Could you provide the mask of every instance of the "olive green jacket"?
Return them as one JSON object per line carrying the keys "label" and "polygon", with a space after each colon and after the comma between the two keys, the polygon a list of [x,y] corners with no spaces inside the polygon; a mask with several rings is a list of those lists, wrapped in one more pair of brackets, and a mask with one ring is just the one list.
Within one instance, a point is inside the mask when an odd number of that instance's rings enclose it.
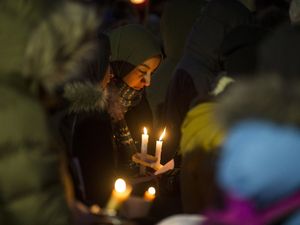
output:
{"label": "olive green jacket", "polygon": [[0,100],[1,104],[0,111],[0,208],[0,224],[37,225],[58,225],[69,224],[69,212],[59,174],[59,164],[58,153],[50,148],[50,137],[48,130],[47,121],[43,110],[36,100],[25,91],[27,89],[12,84],[1,76],[0,87]]}

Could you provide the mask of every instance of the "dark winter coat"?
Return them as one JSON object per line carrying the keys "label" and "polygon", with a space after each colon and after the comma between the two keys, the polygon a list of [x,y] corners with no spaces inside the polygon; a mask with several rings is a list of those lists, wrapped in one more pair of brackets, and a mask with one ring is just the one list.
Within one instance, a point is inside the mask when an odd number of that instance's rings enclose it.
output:
{"label": "dark winter coat", "polygon": [[161,19],[160,26],[165,57],[158,69],[153,76],[151,84],[147,91],[147,96],[152,109],[156,120],[159,120],[162,110],[162,105],[164,101],[168,86],[169,82],[171,79],[176,66],[180,59],[183,53],[185,42],[193,24],[200,15],[203,10],[206,1],[200,0],[191,0],[185,1],[177,0],[173,0],[167,2],[164,7],[163,12]]}
{"label": "dark winter coat", "polygon": [[178,146],[180,138],[180,128],[184,118],[195,98],[205,99],[211,90],[214,79],[222,70],[221,55],[221,45],[226,35],[235,28],[243,24],[247,24],[251,23],[251,12],[239,2],[235,0],[215,0],[209,2],[206,6],[202,14],[195,23],[189,36],[185,47],[184,54],[179,63],[169,86],[166,98],[165,107],[163,114],[163,119],[167,126],[172,132],[168,138],[169,142],[166,146],[165,154],[162,158],[166,161],[174,156],[174,152],[178,151]]}

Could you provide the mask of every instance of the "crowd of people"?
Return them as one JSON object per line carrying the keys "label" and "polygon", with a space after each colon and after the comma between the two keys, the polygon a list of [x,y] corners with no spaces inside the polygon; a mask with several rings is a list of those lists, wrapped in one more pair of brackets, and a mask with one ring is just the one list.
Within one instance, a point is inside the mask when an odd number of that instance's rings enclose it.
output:
{"label": "crowd of people", "polygon": [[[25,225],[109,224],[162,225],[300,225],[300,175],[298,177],[300,152],[300,115],[299,110],[300,86],[300,44],[300,0],[259,1],[255,0],[186,0],[146,1],[138,5],[126,0],[105,1],[45,0],[1,0],[0,5],[0,90],[1,94],[0,123],[0,224]],[[117,209],[115,216],[104,210],[113,190],[114,181],[120,177],[124,178],[133,188],[132,195],[141,197],[149,185],[154,186],[158,192],[147,214],[133,217]],[[155,139],[165,126],[168,133],[162,147],[161,165],[174,161],[174,166],[169,170],[155,177],[153,167],[141,173],[140,166],[132,157],[141,151],[141,136],[143,127],[147,127],[149,135],[148,153],[154,155]],[[137,212],[140,206],[132,206]]]}

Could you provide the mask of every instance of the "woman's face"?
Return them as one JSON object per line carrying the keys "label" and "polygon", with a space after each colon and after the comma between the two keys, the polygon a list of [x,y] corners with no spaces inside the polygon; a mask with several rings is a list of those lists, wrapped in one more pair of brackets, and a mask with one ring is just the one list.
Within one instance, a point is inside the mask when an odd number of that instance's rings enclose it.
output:
{"label": "woman's face", "polygon": [[134,69],[123,78],[123,81],[129,86],[134,89],[139,90],[143,89],[145,87],[149,86],[151,82],[151,76],[152,74],[160,64],[161,58],[157,56],[158,57],[153,57],[148,59],[134,68]]}

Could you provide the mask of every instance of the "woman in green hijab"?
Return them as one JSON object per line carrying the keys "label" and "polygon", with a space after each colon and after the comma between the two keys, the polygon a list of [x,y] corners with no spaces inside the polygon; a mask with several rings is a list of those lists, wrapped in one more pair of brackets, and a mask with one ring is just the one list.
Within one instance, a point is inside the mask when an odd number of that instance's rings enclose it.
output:
{"label": "woman in green hijab", "polygon": [[[112,89],[117,91],[111,91],[112,95],[117,92],[118,101],[113,100],[112,104],[110,104],[109,111],[114,123],[113,123],[117,139],[117,143],[122,145],[118,148],[127,148],[125,143],[131,142],[134,140],[139,140],[142,129],[146,127],[151,130],[152,124],[152,115],[149,104],[145,96],[145,88],[149,86],[151,82],[151,76],[161,62],[161,54],[160,47],[153,35],[141,26],[132,24],[126,26],[120,27],[114,30],[109,34],[111,47],[111,65],[113,73],[115,77],[112,83]],[[128,128],[124,128],[126,122],[128,124]],[[120,132],[123,130],[130,131],[128,132]],[[115,99],[113,95],[110,99]],[[129,135],[131,134],[132,138]]]}
{"label": "woman in green hijab", "polygon": [[103,207],[106,203],[110,195],[114,180],[118,177],[129,177],[134,171],[130,164],[132,154],[137,150],[135,140],[139,140],[143,125],[150,128],[152,121],[152,116],[149,105],[145,97],[145,87],[149,86],[151,81],[151,75],[158,66],[161,60],[161,54],[159,46],[154,37],[140,25],[127,25],[113,30],[108,34],[111,53],[111,68],[114,78],[109,82],[106,110],[100,112],[97,108],[79,114],[80,119],[76,122],[73,135],[72,148],[81,166],[81,172],[84,183],[84,194],[78,197],[87,204],[92,204],[96,203]]}

